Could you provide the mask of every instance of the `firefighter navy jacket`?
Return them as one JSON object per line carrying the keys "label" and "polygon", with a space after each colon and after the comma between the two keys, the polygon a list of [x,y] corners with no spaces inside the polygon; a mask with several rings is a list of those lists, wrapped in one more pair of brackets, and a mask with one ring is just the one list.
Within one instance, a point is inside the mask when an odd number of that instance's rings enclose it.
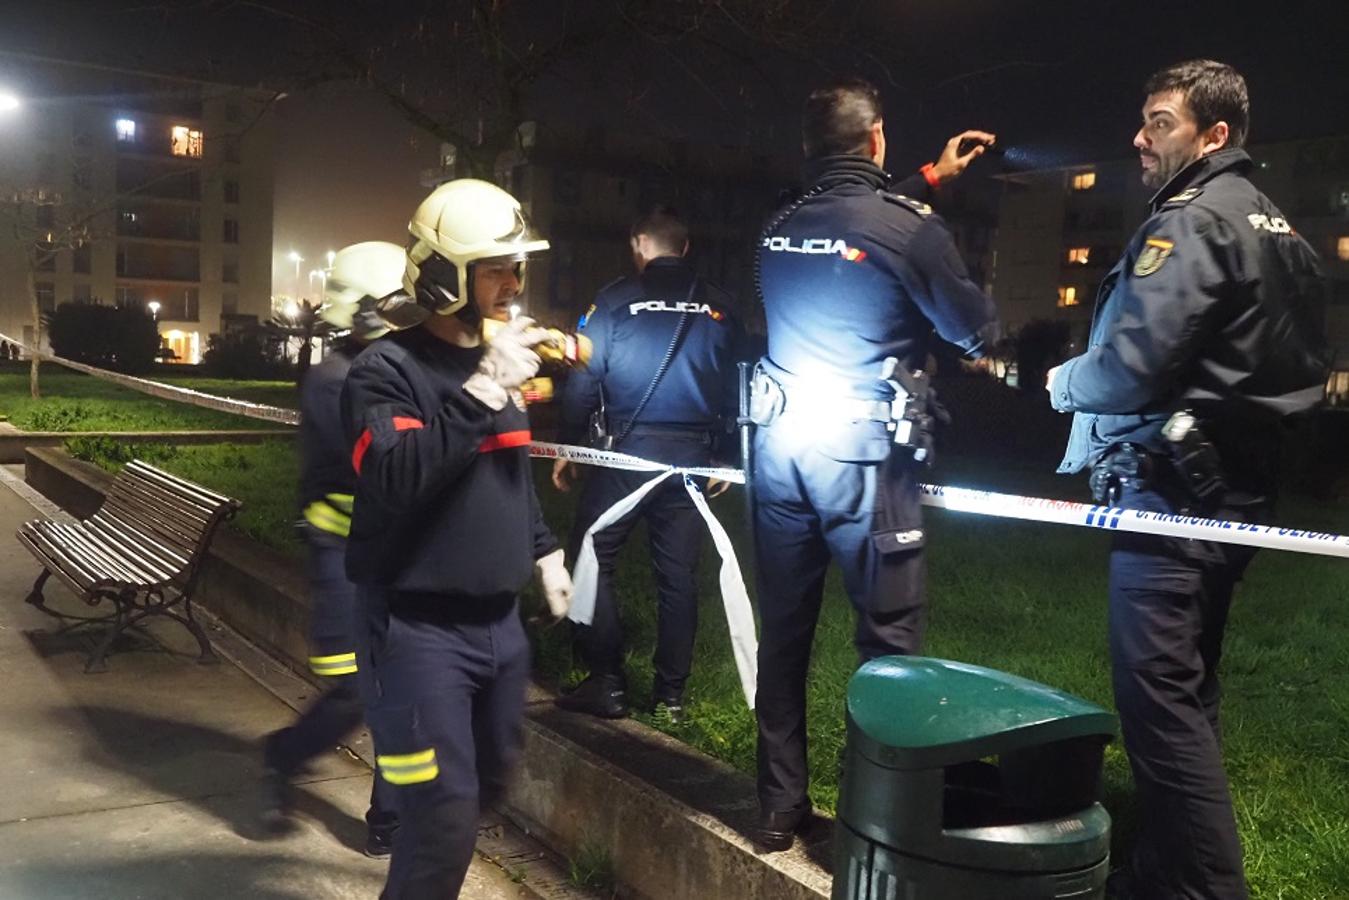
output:
{"label": "firefighter navy jacket", "polygon": [[892,356],[911,370],[923,368],[933,331],[971,356],[981,356],[997,335],[996,312],[990,299],[970,279],[947,228],[925,203],[884,191],[890,177],[867,159],[845,155],[816,161],[806,196],[785,220],[769,227],[758,249],[762,291],[768,327],[768,360],[788,378],[810,383],[837,395],[889,399],[889,392],[879,380],[884,358]]}
{"label": "firefighter navy jacket", "polygon": [[541,517],[528,458],[530,431],[522,400],[494,414],[461,389],[476,368],[484,349],[456,347],[417,327],[376,341],[357,358],[346,381],[342,399],[344,423],[358,484],[347,556],[347,573],[354,582],[403,591],[434,593],[472,599],[498,600],[518,593],[531,577],[534,561],[559,546]]}
{"label": "firefighter navy jacket", "polygon": [[300,499],[302,506],[325,499],[329,494],[354,494],[355,476],[351,466],[351,458],[342,423],[340,399],[344,382],[354,360],[364,347],[354,343],[344,343],[334,348],[320,363],[309,370],[302,385],[300,401],[301,411],[300,436],[303,463],[301,475]]}
{"label": "firefighter navy jacket", "polygon": [[[1161,428],[1174,410],[1190,407],[1210,425],[1220,452],[1237,453],[1237,445],[1259,437],[1275,442],[1278,430],[1270,427],[1279,417],[1309,409],[1322,399],[1328,356],[1322,328],[1325,296],[1317,255],[1274,205],[1245,178],[1252,162],[1244,150],[1233,148],[1207,155],[1179,172],[1151,201],[1151,213],[1099,289],[1087,352],[1064,363],[1049,390],[1055,409],[1077,412],[1060,472],[1075,472],[1096,461],[1117,443],[1130,442],[1161,450]],[[1229,442],[1218,437],[1227,430],[1234,435]]]}

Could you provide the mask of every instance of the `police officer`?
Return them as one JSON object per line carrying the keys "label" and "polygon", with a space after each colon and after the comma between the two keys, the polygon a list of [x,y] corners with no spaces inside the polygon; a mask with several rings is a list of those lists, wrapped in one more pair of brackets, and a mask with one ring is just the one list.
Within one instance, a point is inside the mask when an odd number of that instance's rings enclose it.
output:
{"label": "police officer", "polygon": [[[1135,137],[1145,185],[1155,189],[1148,217],[1100,288],[1087,352],[1050,371],[1046,382],[1054,408],[1076,413],[1061,473],[1093,466],[1092,485],[1100,503],[1165,513],[1187,511],[1234,520],[1267,520],[1275,494],[1281,418],[1311,408],[1321,397],[1327,359],[1321,328],[1324,295],[1317,257],[1275,206],[1246,179],[1252,162],[1243,148],[1249,115],[1246,82],[1231,66],[1201,59],[1162,69],[1146,83],[1142,126]],[[1116,896],[1229,900],[1247,897],[1238,835],[1220,753],[1218,664],[1231,595],[1254,551],[1240,546],[1122,533],[1113,540],[1109,577],[1109,626],[1115,698],[1143,813],[1131,868],[1115,874],[1110,887]]]}
{"label": "police officer", "polygon": [[[629,239],[637,274],[614,281],[599,292],[580,325],[595,347],[588,368],[572,373],[563,397],[560,438],[567,443],[584,442],[591,417],[603,410],[610,448],[658,462],[684,466],[706,466],[711,462],[715,439],[736,407],[735,354],[741,340],[728,293],[696,275],[687,261],[688,226],[673,210],[659,206],[635,221]],[[647,495],[636,510],[593,536],[598,572],[593,624],[578,627],[578,641],[590,676],[558,702],[563,708],[614,719],[628,714],[622,631],[613,585],[616,558],[632,528],[643,518],[647,521],[652,567],[658,590],[658,627],[652,704],[657,714],[677,722],[684,717],[683,694],[691,665],[697,619],[696,570],[706,528],[682,481],[671,478]],[[571,540],[573,558],[586,531],[607,509],[649,480],[652,474],[600,468],[587,475]],[[552,475],[556,488],[568,491],[574,466],[558,459]]]}
{"label": "police officer", "polygon": [[[345,247],[334,256],[320,316],[337,330],[338,342],[326,358],[309,372],[302,386],[300,438],[302,461],[300,490],[311,587],[310,669],[327,686],[294,725],[270,734],[264,742],[267,800],[264,816],[270,826],[279,830],[288,822],[292,805],[290,781],[312,758],[336,745],[362,722],[364,714],[358,680],[366,675],[358,661],[356,631],[356,588],[346,577],[344,562],[355,483],[341,418],[341,389],[354,359],[371,342],[389,331],[373,310],[375,302],[400,290],[407,257],[402,248],[389,243],[367,242]],[[368,813],[366,855],[388,856],[397,822],[387,782],[375,777]]]}
{"label": "police officer", "polygon": [[343,393],[344,421],[357,480],[346,571],[360,587],[375,694],[368,715],[377,746],[378,776],[391,785],[400,819],[384,899],[457,897],[472,857],[479,811],[500,797],[517,751],[530,655],[515,599],[535,568],[554,615],[565,614],[571,588],[561,550],[541,519],[528,459],[529,427],[519,386],[536,372],[540,361],[533,348],[549,336],[526,318],[516,318],[484,344],[481,337],[484,317],[506,320],[523,283],[526,257],[549,246],[531,233],[518,201],[492,184],[464,178],[438,187],[417,209],[412,220],[404,291],[378,306],[387,322],[406,329],[374,343],[354,362]]}
{"label": "police officer", "polygon": [[754,838],[767,849],[785,849],[808,817],[805,698],[806,674],[828,560],[837,561],[857,617],[855,641],[861,659],[917,651],[923,628],[924,587],[923,532],[918,493],[918,475],[930,452],[930,405],[925,399],[923,368],[932,332],[978,357],[997,334],[991,301],[970,281],[946,227],[925,203],[887,192],[886,141],[877,89],[861,80],[836,83],[811,93],[806,103],[803,129],[807,191],[770,221],[758,250],[759,278],[767,322],[768,350],[755,376],[753,489],[758,602],[761,620],[757,690],[759,823]]}

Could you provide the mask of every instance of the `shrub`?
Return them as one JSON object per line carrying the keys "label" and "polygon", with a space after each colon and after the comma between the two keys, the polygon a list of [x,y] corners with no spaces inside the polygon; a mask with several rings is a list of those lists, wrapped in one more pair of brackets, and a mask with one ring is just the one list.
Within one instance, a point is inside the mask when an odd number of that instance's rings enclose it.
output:
{"label": "shrub", "polygon": [[129,306],[109,306],[91,302],[71,302],[62,304],[47,316],[46,324],[53,353],[84,363],[121,372],[138,373],[147,371],[153,364],[161,344],[155,319],[143,309]]}
{"label": "shrub", "polygon": [[224,334],[212,334],[208,341],[208,348],[202,359],[202,370],[211,377],[250,379],[283,379],[291,376],[291,367],[287,362],[278,359],[274,353],[268,337],[259,329],[247,329]]}

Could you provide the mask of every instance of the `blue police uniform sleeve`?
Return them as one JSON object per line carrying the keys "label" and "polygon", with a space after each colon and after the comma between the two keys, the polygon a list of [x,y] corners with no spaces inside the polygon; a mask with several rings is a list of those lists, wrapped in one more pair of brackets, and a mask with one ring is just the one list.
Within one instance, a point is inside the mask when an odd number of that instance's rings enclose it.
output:
{"label": "blue police uniform sleeve", "polygon": [[899,194],[917,200],[930,203],[935,192],[921,171],[891,182],[887,189],[892,193]]}
{"label": "blue police uniform sleeve", "polygon": [[1223,260],[1240,245],[1229,224],[1196,207],[1188,205],[1153,222],[1134,265],[1124,273],[1108,303],[1120,304],[1115,325],[1097,346],[1063,364],[1050,387],[1051,402],[1057,410],[1112,414],[1139,412],[1163,399],[1192,358],[1196,347],[1214,328],[1213,315],[1230,281]]}
{"label": "blue police uniform sleeve", "polygon": [[563,394],[558,438],[564,443],[575,444],[586,443],[589,417],[600,405],[602,383],[607,367],[612,319],[600,293],[579,330],[592,341],[592,353],[589,363],[570,372]]}
{"label": "blue police uniform sleeve", "polygon": [[411,388],[397,367],[384,357],[367,355],[360,358],[348,376],[342,395],[343,417],[361,496],[392,510],[405,511],[416,507],[456,480],[477,457],[481,443],[491,429],[492,413],[465,394],[452,394],[437,413],[426,422],[415,403]]}
{"label": "blue police uniform sleeve", "polygon": [[920,225],[909,247],[908,259],[920,283],[911,292],[912,297],[941,338],[961,348],[970,358],[979,358],[986,354],[997,339],[1000,331],[996,309],[991,299],[971,280],[950,234],[938,218],[929,215]]}

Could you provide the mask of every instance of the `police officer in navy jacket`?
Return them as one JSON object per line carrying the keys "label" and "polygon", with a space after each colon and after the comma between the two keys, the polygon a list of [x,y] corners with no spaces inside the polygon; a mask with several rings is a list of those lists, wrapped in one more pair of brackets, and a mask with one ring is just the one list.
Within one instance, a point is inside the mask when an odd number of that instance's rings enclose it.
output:
{"label": "police officer in navy jacket", "polygon": [[[997,336],[993,304],[969,278],[947,228],[926,203],[892,192],[884,164],[886,146],[878,91],[863,81],[847,81],[816,90],[807,100],[803,133],[807,170],[805,192],[771,219],[758,248],[759,281],[767,320],[768,349],[755,378],[754,492],[757,595],[761,621],[757,691],[759,824],[754,837],[766,849],[785,849],[809,815],[805,691],[810,652],[828,562],[837,562],[857,617],[855,643],[861,658],[918,651],[924,619],[924,537],[918,493],[920,472],[931,451],[930,427],[913,429],[898,420],[897,384],[916,387],[934,334],[977,358]],[[926,423],[936,408],[916,401],[915,416]],[[979,143],[963,162],[983,152]]]}
{"label": "police officer in navy jacket", "polygon": [[[673,210],[659,206],[637,220],[631,230],[630,243],[637,274],[618,279],[601,290],[581,321],[581,331],[594,342],[589,366],[572,373],[563,397],[561,439],[569,443],[585,442],[589,419],[602,409],[612,449],[671,465],[707,466],[735,411],[737,389],[735,364],[743,333],[732,311],[730,294],[697,275],[687,259],[689,227]],[[637,510],[593,536],[599,571],[593,624],[578,627],[578,640],[590,676],[558,702],[565,708],[607,718],[628,714],[622,631],[613,582],[616,558],[633,526],[645,518],[658,597],[658,626],[652,708],[676,722],[684,717],[683,693],[691,665],[697,619],[696,571],[706,528],[681,479],[672,478],[646,496]],[[597,468],[587,471],[571,542],[573,558],[586,529],[606,510],[653,477],[648,473]],[[554,468],[554,483],[560,490],[569,489],[573,465],[559,459]]]}
{"label": "police officer in navy jacket", "polygon": [[[1317,257],[1276,206],[1246,179],[1253,162],[1244,150],[1249,108],[1245,79],[1228,65],[1200,59],[1163,69],[1147,82],[1142,126],[1135,138],[1146,185],[1155,189],[1148,216],[1099,290],[1087,352],[1050,371],[1046,384],[1054,408],[1075,414],[1061,473],[1092,469],[1091,484],[1098,501],[1112,506],[1249,521],[1269,521],[1276,490],[1282,419],[1313,407],[1322,398],[1328,362],[1323,327],[1325,292]],[[1132,865],[1112,877],[1112,894],[1159,900],[1239,900],[1246,897],[1241,848],[1220,752],[1218,665],[1232,591],[1255,552],[1249,547],[1121,533],[1113,538],[1109,578],[1109,626],[1115,699],[1143,813]]]}

